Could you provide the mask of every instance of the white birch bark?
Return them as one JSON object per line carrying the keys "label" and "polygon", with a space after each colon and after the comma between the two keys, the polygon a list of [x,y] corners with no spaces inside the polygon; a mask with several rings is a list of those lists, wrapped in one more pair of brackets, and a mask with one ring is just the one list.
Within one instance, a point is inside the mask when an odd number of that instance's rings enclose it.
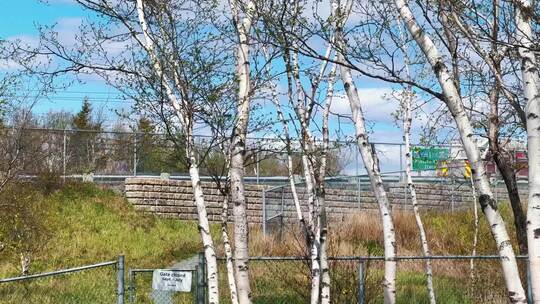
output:
{"label": "white birch bark", "polygon": [[143,0],[137,0],[137,11],[139,23],[144,37],[144,48],[150,58],[154,72],[162,80],[162,84],[165,89],[167,97],[174,109],[179,120],[187,142],[186,149],[186,155],[190,166],[189,171],[195,202],[197,209],[199,231],[202,240],[206,262],[208,291],[208,303],[215,304],[219,303],[219,293],[217,267],[217,263],[213,241],[210,232],[204,197],[194,150],[192,127],[193,127],[190,115],[186,110],[185,101],[179,100],[174,93],[170,79],[164,72],[154,48],[154,44],[149,31],[144,11]]}
{"label": "white birch bark", "polygon": [[[384,298],[384,304],[393,304],[396,300],[396,280],[397,264],[396,255],[397,251],[394,225],[391,213],[389,200],[380,174],[379,161],[376,152],[369,142],[369,137],[367,132],[359,95],[349,67],[340,64],[340,74],[349,102],[351,110],[352,118],[355,128],[356,142],[369,178],[371,186],[377,200],[383,231],[384,255],[385,258],[383,284]],[[335,40],[339,50],[338,55],[338,62],[346,62],[343,52],[346,48],[343,38],[343,26],[349,15],[352,8],[352,1],[347,1],[343,13],[338,5],[332,4],[335,9],[340,9],[340,13],[336,14],[336,29]]]}
{"label": "white birch bark", "polygon": [[[387,194],[385,190],[379,168],[377,156],[370,143],[365,125],[365,121],[362,110],[359,96],[349,68],[341,64],[340,69],[341,76],[349,101],[356,134],[357,145],[369,177],[372,188],[378,203],[383,230],[385,265],[383,284],[384,292],[384,304],[390,304],[395,303],[396,295],[396,283],[395,285],[397,265],[396,260],[396,243],[393,219],[392,219],[390,206]],[[339,53],[338,62],[345,62],[343,55]],[[341,37],[338,37],[339,42],[341,45]]]}
{"label": "white birch bark", "polygon": [[329,126],[328,124],[330,109],[333,97],[336,72],[336,64],[333,64],[328,77],[328,86],[325,101],[325,106],[323,114],[323,124],[322,131],[323,141],[322,154],[320,168],[318,186],[318,194],[320,206],[320,224],[321,228],[320,239],[320,256],[321,278],[321,293],[320,291],[321,304],[327,304],[331,303],[330,290],[331,281],[327,255],[327,231],[328,233],[325,193],[325,188],[324,179],[326,175],[327,156],[329,147]]}
{"label": "white birch bark", "polygon": [[320,271],[319,248],[320,228],[318,204],[318,200],[315,187],[316,182],[314,169],[310,158],[313,154],[314,150],[313,138],[309,130],[310,114],[306,109],[304,103],[305,98],[304,91],[300,80],[298,54],[296,51],[293,55],[293,61],[291,64],[288,52],[286,57],[288,84],[289,82],[289,99],[293,101],[292,87],[292,83],[295,83],[296,93],[296,101],[293,105],[301,127],[300,131],[302,155],[301,157],[306,191],[307,195],[308,214],[307,221],[308,233],[306,237],[309,250],[311,278],[310,304],[318,304],[320,297]]}
{"label": "white birch bark", "polygon": [[[234,266],[233,251],[231,247],[230,242],[228,230],[228,214],[229,208],[228,203],[229,199],[229,195],[228,191],[225,191],[222,206],[221,220],[222,240],[223,243],[225,256],[227,273],[227,280],[229,287],[231,302],[231,304],[238,304],[237,288],[235,274]],[[222,150],[225,151],[225,150],[222,144]],[[227,166],[231,166],[230,165],[227,161]]]}
{"label": "white birch bark", "polygon": [[[278,119],[282,125],[285,141],[287,153],[287,170],[289,183],[298,220],[304,233],[307,235],[307,225],[304,218],[302,211],[300,202],[294,179],[293,164],[292,143],[289,132],[287,122],[285,118],[280,104],[278,95],[277,90],[277,85],[272,82],[271,85],[272,97],[272,101],[276,108]],[[268,62],[269,58],[266,57]]]}
{"label": "white birch bark", "polygon": [[[478,208],[476,203],[477,199],[476,188],[475,190],[474,180],[472,174],[470,176],[470,180],[473,198],[473,202],[474,222],[474,232],[473,239],[472,252],[471,254],[473,257],[476,256],[478,239],[479,220],[478,215]],[[471,279],[474,280],[475,278],[474,268],[475,268],[474,262],[474,258],[470,260],[470,265]]]}
{"label": "white birch bark", "polygon": [[[412,178],[412,172],[411,174],[412,167],[411,146],[410,133],[412,121],[412,104],[411,106],[412,93],[409,87],[405,93],[404,91],[405,96],[404,105],[404,113],[403,124],[405,149],[406,173],[407,186],[411,196],[411,202],[416,224],[418,228],[421,244],[422,253],[424,257],[429,258],[431,254],[429,248],[427,237],[418,206],[416,191]],[[433,273],[430,259],[425,259],[425,267],[429,300],[431,304],[435,304],[436,300],[433,282]]]}
{"label": "white birch bark", "polygon": [[[426,277],[429,300],[431,304],[436,304],[436,298],[433,283],[433,274],[430,257],[430,252],[427,237],[418,206],[416,191],[415,186],[413,182],[412,175],[411,132],[410,134],[412,123],[412,104],[413,94],[412,89],[409,85],[403,93],[402,108],[404,112],[403,123],[403,139],[405,144],[406,178],[407,184],[411,197],[411,202],[416,223],[419,231],[422,253],[425,258],[426,256],[425,265]],[[410,79],[409,60],[406,47],[404,47],[405,67],[408,79]],[[401,23],[398,16],[397,20],[400,37],[404,40],[403,34],[401,28]]]}
{"label": "white birch bark", "polygon": [[[323,155],[317,173],[313,165],[318,162],[316,151],[315,141],[309,129],[311,113],[315,103],[314,98],[319,84],[324,75],[328,62],[324,61],[317,76],[312,83],[312,92],[307,104],[304,104],[306,96],[300,80],[299,69],[298,53],[294,53],[292,63],[288,52],[286,52],[285,59],[287,67],[288,89],[289,100],[293,101],[293,82],[296,89],[296,101],[293,105],[301,127],[300,133],[301,137],[302,159],[303,171],[306,188],[308,211],[308,219],[305,223],[306,239],[309,251],[311,270],[311,284],[310,303],[330,303],[330,278],[326,250],[326,240],[327,236],[324,191],[324,181],[328,143],[328,122],[329,108],[333,91],[333,84],[335,77],[335,65],[329,76],[328,90],[326,101],[325,112],[323,119],[323,144],[322,151]],[[297,210],[299,220],[304,221],[295,192],[294,182],[290,182]],[[285,131],[287,127],[279,103],[274,99],[278,112],[278,116],[284,126]],[[292,168],[292,160],[289,149],[289,168]],[[328,57],[332,50],[331,44],[326,51]],[[286,131],[286,137],[290,148],[290,140]],[[290,179],[292,178],[292,171],[289,171]]]}
{"label": "white birch bark", "polygon": [[249,40],[249,35],[251,28],[255,11],[255,5],[252,1],[248,0],[242,18],[240,15],[240,3],[235,0],[231,0],[230,4],[234,22],[236,25],[238,40],[236,59],[236,69],[238,85],[237,106],[237,118],[232,137],[230,176],[230,191],[233,204],[234,228],[234,239],[235,271],[239,303],[244,304],[251,303],[251,292],[249,274],[249,241],[247,215],[247,204],[245,196],[244,183],[244,161],[246,150],[246,139],[249,116],[251,87],[250,83]]}
{"label": "white birch bark", "polygon": [[527,225],[527,236],[529,256],[529,264],[531,276],[531,286],[534,303],[540,303],[540,95],[540,86],[537,63],[533,49],[536,48],[536,41],[534,37],[530,22],[531,15],[534,11],[528,0],[525,0],[515,2],[515,18],[516,26],[515,37],[518,44],[518,52],[521,59],[521,69],[523,93],[526,104],[527,135],[528,139],[527,147],[528,153],[528,185],[529,189],[528,200]]}
{"label": "white birch bark", "polygon": [[509,297],[510,303],[525,303],[526,299],[524,290],[521,281],[514,252],[504,222],[497,209],[497,205],[492,193],[479,150],[473,138],[474,132],[466,113],[458,90],[436,46],[429,36],[421,29],[408,6],[404,0],[395,0],[396,6],[409,31],[424,54],[434,71],[442,88],[446,104],[455,120],[465,152],[471,164],[476,186],[480,194],[478,199],[481,207],[491,228],[501,259],[503,274]]}

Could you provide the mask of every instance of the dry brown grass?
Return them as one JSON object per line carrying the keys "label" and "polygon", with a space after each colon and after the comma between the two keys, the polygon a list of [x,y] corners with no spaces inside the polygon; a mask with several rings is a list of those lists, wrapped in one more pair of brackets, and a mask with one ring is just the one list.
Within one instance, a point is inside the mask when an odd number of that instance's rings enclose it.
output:
{"label": "dry brown grass", "polygon": [[[348,216],[342,221],[329,223],[329,256],[362,255],[382,255],[383,240],[380,219],[377,211],[366,211],[368,212]],[[472,210],[461,210],[454,212],[446,212],[436,211],[424,212],[422,216],[432,254],[437,255],[469,255],[472,250],[472,243],[474,231]],[[260,226],[252,226],[250,233],[250,247],[252,255],[277,256],[306,255],[305,243],[302,234],[296,223],[288,223],[284,229],[282,235],[278,233],[263,236]],[[394,211],[393,216],[397,241],[398,255],[421,255],[418,229],[411,211]],[[477,250],[479,254],[496,254],[496,248],[492,237],[482,214],[480,214],[479,242]],[[512,222],[508,219],[509,211],[506,206],[502,206],[502,212],[507,221],[507,226],[513,242],[515,243],[515,237]]]}
{"label": "dry brown grass", "polygon": [[[504,303],[505,296],[498,261],[476,261],[476,278],[473,282],[470,277],[469,260],[455,261],[437,261],[433,262],[436,290],[440,298],[440,303]],[[383,256],[382,232],[379,214],[375,210],[350,216],[338,222],[333,222],[329,224],[328,256]],[[454,212],[428,211],[422,214],[432,254],[437,255],[467,255],[471,254],[474,231],[472,210],[461,210]],[[251,263],[253,279],[258,284],[253,293],[260,294],[269,288],[296,300],[289,300],[279,303],[304,303],[309,292],[309,268],[307,262],[263,262]],[[252,256],[305,256],[307,252],[304,239],[296,223],[288,223],[282,235],[276,234],[263,236],[260,226],[253,226],[250,232],[250,247]],[[401,261],[398,265],[398,303],[426,303],[424,265],[423,261]],[[332,292],[335,303],[355,303],[358,279],[357,262],[331,261]],[[421,255],[418,229],[411,211],[394,211],[393,216],[397,240],[398,256]],[[382,291],[381,283],[383,262],[369,262],[366,266],[366,303],[380,303]],[[479,243],[477,249],[478,254],[496,254],[496,248],[487,224],[480,213]],[[502,205],[500,209],[507,223],[507,227],[514,243],[515,237],[508,206]],[[267,303],[275,303],[275,299]]]}

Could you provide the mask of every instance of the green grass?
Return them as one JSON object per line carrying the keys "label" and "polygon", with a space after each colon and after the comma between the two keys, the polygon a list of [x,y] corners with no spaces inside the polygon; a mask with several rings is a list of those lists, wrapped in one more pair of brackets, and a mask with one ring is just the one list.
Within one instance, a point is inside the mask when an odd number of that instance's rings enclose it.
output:
{"label": "green grass", "polygon": [[[156,217],[135,212],[123,197],[111,191],[100,189],[90,184],[72,184],[44,197],[41,207],[47,209],[43,218],[48,237],[42,239],[43,244],[34,254],[30,273],[37,273],[116,259],[120,255],[126,255],[126,268],[167,268],[175,262],[194,255],[202,249],[196,223]],[[116,303],[116,270],[113,266],[98,269],[26,282],[0,284],[0,303]],[[505,298],[497,261],[477,262],[477,282],[470,284],[467,261],[451,262],[434,262],[434,280],[438,303],[503,303]],[[259,304],[281,303],[286,304],[309,302],[309,274],[305,262],[252,262],[250,266],[252,281],[253,302]],[[451,214],[431,212],[423,215],[433,249],[436,254],[469,254],[472,240],[472,212],[462,211]],[[376,216],[344,226],[343,231],[334,228],[329,255],[382,254],[382,242],[379,231],[373,227],[379,222]],[[425,278],[421,261],[398,264],[397,303],[428,303]],[[356,303],[358,292],[357,262],[335,262],[331,267],[333,303]],[[293,238],[280,241],[263,240],[259,231],[255,228],[251,234],[252,255],[298,255],[303,253]],[[418,254],[417,232],[411,216],[395,216],[399,247],[406,254]],[[375,262],[366,266],[366,303],[382,303],[382,263]],[[0,254],[0,278],[19,276],[19,254],[12,250],[6,250]],[[137,278],[137,303],[152,303],[150,296],[151,274],[139,274]],[[479,252],[489,254],[495,252],[488,225],[481,215]],[[222,303],[229,303],[225,266],[220,263],[220,291]],[[511,235],[513,236],[509,207],[502,205],[501,209]],[[175,303],[192,303],[191,295],[175,295]],[[219,228],[212,225],[212,232],[220,256]]]}
{"label": "green grass", "polygon": [[[169,219],[161,219],[153,216],[136,213],[122,197],[111,191],[103,190],[87,184],[73,184],[45,198],[44,203],[50,210],[46,223],[51,237],[35,255],[30,268],[31,274],[112,260],[123,254],[126,258],[126,268],[168,268],[175,262],[194,255],[201,249],[196,223]],[[113,266],[50,278],[34,280],[26,283],[7,283],[0,285],[0,303],[115,303],[116,283],[116,271]],[[19,276],[19,264],[18,255],[9,251],[0,255],[0,277]]]}

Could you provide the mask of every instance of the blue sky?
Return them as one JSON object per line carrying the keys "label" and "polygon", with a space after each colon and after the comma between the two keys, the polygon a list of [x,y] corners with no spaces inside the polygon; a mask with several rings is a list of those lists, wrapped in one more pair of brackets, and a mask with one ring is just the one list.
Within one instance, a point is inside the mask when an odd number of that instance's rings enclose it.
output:
{"label": "blue sky", "polygon": [[[57,24],[66,36],[73,35],[77,32],[77,25],[82,19],[93,18],[90,13],[84,10],[72,0],[48,0],[48,4],[35,0],[20,0],[16,1],[4,1],[2,17],[0,21],[0,38],[9,39],[19,38],[30,41],[37,36],[36,24],[48,25]],[[118,96],[113,89],[106,86],[97,79],[88,77],[85,84],[74,85],[63,92],[59,92],[48,100],[42,100],[35,107],[37,113],[45,113],[51,110],[66,110],[72,112],[77,111],[80,107],[83,97],[88,96],[95,108],[103,108],[104,112],[109,114],[109,120],[113,121],[115,117],[113,110],[126,106],[118,101]],[[375,122],[374,127],[373,141],[401,142],[401,131],[392,120],[390,113],[396,109],[396,101],[386,100],[383,96],[391,93],[392,89],[389,85],[363,78],[357,82],[364,105],[365,113],[368,120]],[[338,98],[334,101],[333,110],[346,115],[349,111],[348,103],[342,92],[338,92]],[[343,126],[352,132],[351,124]],[[338,123],[335,119],[333,124]]]}
{"label": "blue sky", "polygon": [[[4,1],[2,15],[0,19],[0,39],[21,39],[25,41],[35,41],[38,34],[37,25],[58,25],[65,35],[74,35],[77,31],[77,26],[83,19],[94,18],[72,0],[50,0],[46,1],[30,0],[19,0],[15,1]],[[41,99],[33,108],[38,115],[51,111],[65,110],[71,112],[76,112],[81,106],[84,97],[88,97],[95,108],[105,113],[111,122],[116,118],[113,110],[123,107],[115,90],[105,85],[97,79],[87,78],[83,84],[74,84],[65,91],[59,92],[48,99]]]}

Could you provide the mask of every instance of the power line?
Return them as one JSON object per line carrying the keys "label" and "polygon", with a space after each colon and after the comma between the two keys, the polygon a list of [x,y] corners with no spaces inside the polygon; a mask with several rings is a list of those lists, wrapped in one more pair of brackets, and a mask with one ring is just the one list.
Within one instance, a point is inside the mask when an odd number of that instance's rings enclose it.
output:
{"label": "power line", "polygon": [[114,98],[102,97],[78,96],[51,96],[29,95],[9,95],[6,97],[13,98],[29,98],[38,99],[38,100],[51,102],[58,101],[77,102],[81,102],[86,99],[90,101],[98,102],[111,103],[135,103],[135,101],[131,99]]}

